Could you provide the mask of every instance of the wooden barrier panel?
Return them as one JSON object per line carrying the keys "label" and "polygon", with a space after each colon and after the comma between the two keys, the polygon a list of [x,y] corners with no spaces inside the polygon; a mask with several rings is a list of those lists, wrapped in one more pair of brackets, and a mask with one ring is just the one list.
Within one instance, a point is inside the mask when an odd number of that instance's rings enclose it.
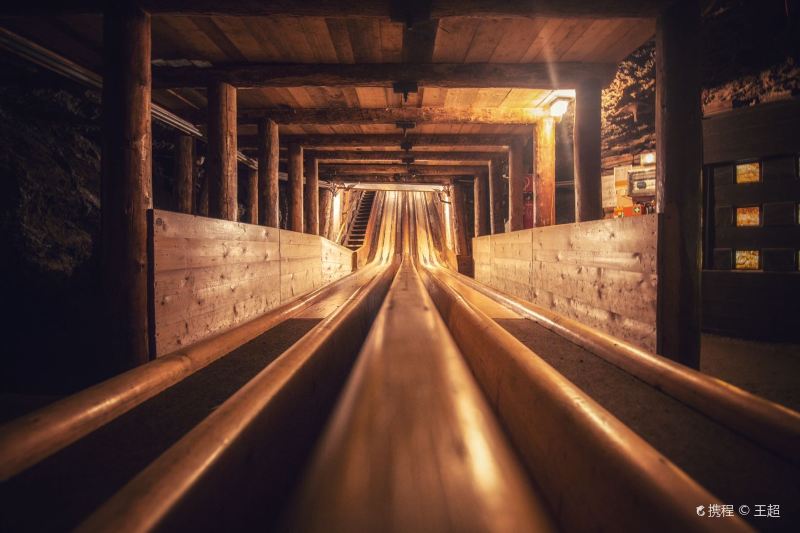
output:
{"label": "wooden barrier panel", "polygon": [[473,239],[475,254],[475,279],[496,289],[597,328],[654,352],[656,346],[657,242],[658,216],[643,216],[545,227]]}
{"label": "wooden barrier panel", "polygon": [[293,298],[337,279],[351,272],[351,258],[344,253],[353,253],[318,236],[301,234],[269,227],[201,217],[154,209],[151,218],[150,259],[152,263],[152,338],[155,343],[154,354],[159,357],[258,316]]}

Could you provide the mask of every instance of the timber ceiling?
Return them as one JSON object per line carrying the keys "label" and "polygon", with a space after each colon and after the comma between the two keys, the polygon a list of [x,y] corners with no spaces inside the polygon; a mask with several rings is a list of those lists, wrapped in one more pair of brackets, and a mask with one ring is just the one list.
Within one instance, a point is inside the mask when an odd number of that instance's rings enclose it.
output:
{"label": "timber ceiling", "polygon": [[[445,16],[406,28],[404,24],[390,21],[389,17],[365,16],[244,16],[153,14],[153,61],[168,67],[189,59],[196,65],[223,65],[259,63],[339,64],[402,63],[409,62],[463,64],[546,64],[560,62],[616,64],[655,33],[652,12],[589,19],[578,12],[568,16],[554,16],[549,13],[531,17],[493,15],[475,16]],[[239,110],[277,109],[376,109],[415,107],[421,108],[514,110],[536,108],[550,97],[550,89],[487,87],[485,79],[475,87],[447,88],[425,83],[418,92],[409,94],[407,101],[386,86],[271,86],[241,88],[238,92]],[[102,42],[102,21],[99,15],[62,15],[0,19],[1,25],[100,73]],[[281,123],[280,134],[398,134],[396,126],[392,123]],[[436,123],[418,123],[413,134],[529,134],[530,125],[507,123]],[[204,90],[196,88],[154,89],[154,99],[177,114],[200,122],[206,104]],[[250,138],[257,132],[253,123],[242,123],[239,134]],[[593,6],[593,2],[570,2],[570,6]],[[615,3],[625,7],[636,3],[620,1]],[[651,0],[647,6],[660,4]]]}

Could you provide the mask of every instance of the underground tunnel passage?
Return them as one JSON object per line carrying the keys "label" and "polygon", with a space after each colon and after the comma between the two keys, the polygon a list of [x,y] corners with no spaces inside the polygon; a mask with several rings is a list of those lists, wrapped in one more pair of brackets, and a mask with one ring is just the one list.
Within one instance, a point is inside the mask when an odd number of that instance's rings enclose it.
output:
{"label": "underground tunnel passage", "polygon": [[67,6],[33,0],[0,8],[0,151],[4,288],[10,312],[5,320],[0,398],[0,528],[4,531],[706,531],[796,531],[800,524],[800,306],[800,48],[800,7],[795,2],[726,0],[492,1],[487,0],[251,1],[76,1]]}

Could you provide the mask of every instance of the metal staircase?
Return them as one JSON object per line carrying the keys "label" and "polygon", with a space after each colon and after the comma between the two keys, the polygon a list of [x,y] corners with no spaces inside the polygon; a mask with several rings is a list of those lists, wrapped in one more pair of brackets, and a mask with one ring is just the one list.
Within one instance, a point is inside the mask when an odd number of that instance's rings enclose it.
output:
{"label": "metal staircase", "polygon": [[359,202],[357,213],[351,225],[346,241],[345,246],[353,250],[357,249],[363,245],[365,240],[368,223],[375,197],[375,191],[365,191]]}

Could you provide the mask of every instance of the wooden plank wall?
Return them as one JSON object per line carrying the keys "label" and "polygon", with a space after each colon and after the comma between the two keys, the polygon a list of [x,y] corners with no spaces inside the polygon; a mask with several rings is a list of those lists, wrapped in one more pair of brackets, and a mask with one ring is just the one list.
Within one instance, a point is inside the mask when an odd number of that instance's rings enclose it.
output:
{"label": "wooden plank wall", "polygon": [[321,237],[261,226],[157,210],[152,211],[150,229],[150,254],[153,275],[152,322],[156,357],[161,356],[256,317],[297,296],[340,278],[351,272],[352,252]]}
{"label": "wooden plank wall", "polygon": [[590,325],[652,351],[656,348],[656,332],[657,260],[656,253],[658,219],[655,215],[551,226],[481,237],[473,240],[475,255],[475,276],[477,280],[499,290]]}

